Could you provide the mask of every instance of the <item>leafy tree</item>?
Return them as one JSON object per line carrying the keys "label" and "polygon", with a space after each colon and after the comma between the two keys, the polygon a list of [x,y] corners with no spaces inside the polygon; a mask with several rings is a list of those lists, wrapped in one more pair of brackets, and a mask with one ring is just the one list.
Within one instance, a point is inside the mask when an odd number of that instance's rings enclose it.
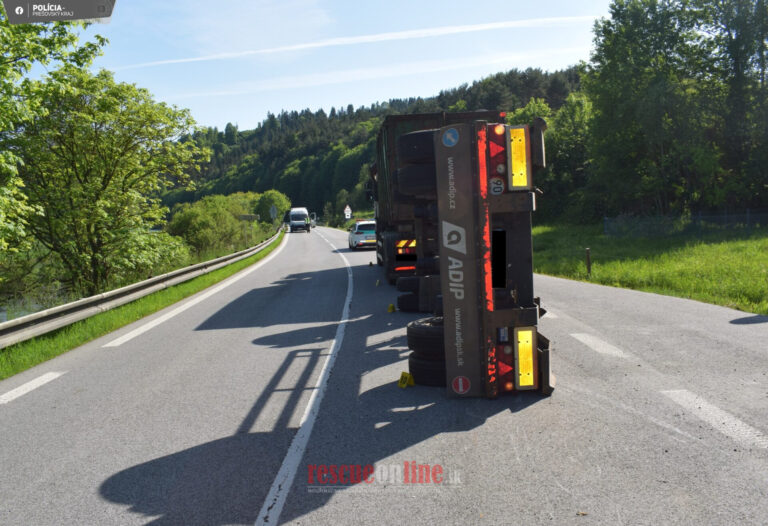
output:
{"label": "leafy tree", "polygon": [[334,213],[333,206],[331,202],[326,202],[323,207],[323,211],[322,216],[324,222],[329,225],[333,223],[334,219]]}
{"label": "leafy tree", "polygon": [[168,225],[168,233],[181,237],[194,248],[198,255],[206,254],[211,252],[233,250],[242,235],[242,227],[236,216],[245,211],[237,206],[238,202],[228,200],[226,196],[220,195],[211,195],[191,204],[182,204],[176,208]]}
{"label": "leafy tree", "polygon": [[239,140],[238,131],[237,126],[232,124],[228,122],[225,127],[224,136],[224,140],[225,144],[230,145],[235,145]]}
{"label": "leafy tree", "polygon": [[162,223],[166,210],[159,202],[158,193],[173,183],[186,181],[186,172],[205,159],[205,153],[193,142],[178,142],[179,137],[192,131],[193,121],[188,112],[155,102],[147,91],[126,83],[116,83],[110,72],[102,71],[95,75],[71,65],[65,65],[41,81],[29,83],[28,92],[43,111],[1,138],[0,149],[7,149],[20,160],[18,172],[25,186],[24,191],[30,203],[42,212],[29,218],[29,227],[36,239],[59,257],[67,272],[66,279],[77,290],[90,295],[102,290],[111,282],[122,280],[134,267],[134,260],[155,261],[162,241],[169,239],[149,233],[150,227]]}
{"label": "leafy tree", "polygon": [[531,98],[527,105],[512,112],[507,118],[509,123],[518,125],[525,124],[532,124],[537,117],[547,120],[553,112],[544,99],[538,98]]}
{"label": "leafy tree", "polygon": [[228,202],[230,203],[229,208],[232,213],[238,215],[242,215],[247,214],[252,215],[257,214],[257,208],[261,195],[254,192],[236,192],[227,196]]}
{"label": "leafy tree", "polygon": [[592,116],[592,105],[586,96],[581,92],[569,94],[563,105],[549,121],[546,136],[547,171],[535,182],[545,193],[536,216],[538,220],[545,219],[552,220],[563,214],[570,220],[583,221],[585,218],[584,207],[594,197],[583,192],[588,180],[588,147],[590,135],[590,123]]}
{"label": "leafy tree", "polygon": [[768,7],[765,0],[697,0],[693,3],[699,10],[701,30],[710,37],[709,47],[714,60],[713,71],[722,82],[725,94],[720,111],[719,141],[722,145],[724,154],[723,163],[730,176],[725,182],[731,187],[731,201],[737,201],[741,203],[768,204],[764,172],[765,146],[768,141],[766,122],[768,99],[765,83],[766,62],[765,57],[768,44]]}
{"label": "leafy tree", "polygon": [[[584,84],[594,109],[591,127],[590,155],[593,161],[590,180],[590,195],[603,196],[596,204],[595,214],[613,214],[621,212],[652,213],[682,212],[696,205],[702,194],[701,181],[713,177],[711,160],[717,157],[717,149],[708,143],[707,131],[712,125],[711,111],[707,109],[707,96],[714,91],[702,37],[697,28],[697,18],[684,1],[616,0],[611,5],[611,18],[596,23],[595,51]],[[707,178],[697,169],[696,164],[708,166]]]}
{"label": "leafy tree", "polygon": [[[291,202],[286,195],[276,190],[269,190],[260,195],[256,208],[256,213],[261,217],[261,221],[266,222],[279,222],[286,211],[290,210],[291,206]],[[271,210],[273,206],[277,212],[274,220],[271,219]]]}
{"label": "leafy tree", "polygon": [[[0,135],[8,134],[23,122],[44,111],[30,95],[30,83],[25,77],[34,64],[68,63],[79,66],[87,66],[107,40],[96,36],[96,42],[78,46],[76,30],[83,25],[68,23],[10,25],[3,7],[0,3]],[[0,148],[0,250],[14,249],[26,234],[26,217],[38,211],[26,201],[22,180],[18,177],[17,166],[19,159],[14,151]]]}

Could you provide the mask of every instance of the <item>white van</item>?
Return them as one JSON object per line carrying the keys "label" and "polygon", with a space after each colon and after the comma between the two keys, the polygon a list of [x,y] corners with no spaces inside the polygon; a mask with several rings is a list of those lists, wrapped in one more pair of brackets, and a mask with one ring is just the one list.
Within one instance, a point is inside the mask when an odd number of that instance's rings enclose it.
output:
{"label": "white van", "polygon": [[289,226],[290,232],[305,230],[308,234],[311,230],[311,226],[309,213],[306,208],[301,207],[299,208],[291,208],[289,215]]}

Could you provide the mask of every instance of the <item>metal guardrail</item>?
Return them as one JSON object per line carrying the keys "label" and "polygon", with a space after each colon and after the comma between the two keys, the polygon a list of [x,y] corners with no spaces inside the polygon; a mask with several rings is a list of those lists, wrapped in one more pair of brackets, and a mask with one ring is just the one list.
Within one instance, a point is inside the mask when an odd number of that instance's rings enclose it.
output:
{"label": "metal guardrail", "polygon": [[158,291],[208,273],[258,253],[278,237],[280,230],[276,234],[267,240],[253,247],[225,256],[180,269],[117,289],[0,323],[0,349],[39,336],[130,302]]}

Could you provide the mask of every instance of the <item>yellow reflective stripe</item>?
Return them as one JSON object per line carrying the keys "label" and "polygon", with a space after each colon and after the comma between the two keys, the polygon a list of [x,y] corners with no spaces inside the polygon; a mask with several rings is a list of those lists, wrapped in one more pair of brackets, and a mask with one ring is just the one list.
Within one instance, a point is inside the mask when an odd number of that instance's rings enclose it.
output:
{"label": "yellow reflective stripe", "polygon": [[534,332],[535,328],[520,328],[516,330],[516,340],[517,382],[517,388],[530,388],[535,387],[536,381],[536,374]]}
{"label": "yellow reflective stripe", "polygon": [[528,150],[526,132],[528,128],[522,127],[517,128],[510,128],[510,174],[511,178],[510,187],[528,187],[530,183],[528,175],[529,169],[527,155]]}

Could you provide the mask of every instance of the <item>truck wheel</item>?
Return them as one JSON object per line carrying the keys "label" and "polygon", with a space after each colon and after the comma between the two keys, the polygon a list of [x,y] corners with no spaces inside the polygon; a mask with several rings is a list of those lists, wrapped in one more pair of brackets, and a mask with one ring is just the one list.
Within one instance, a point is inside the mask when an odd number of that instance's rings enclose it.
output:
{"label": "truck wheel", "polygon": [[440,316],[442,317],[444,312],[443,309],[442,294],[438,294],[435,299],[435,306],[434,315],[436,316]]}
{"label": "truck wheel", "polygon": [[397,178],[399,191],[404,194],[433,199],[437,197],[435,164],[413,164],[404,166],[397,171]]}
{"label": "truck wheel", "polygon": [[[418,296],[412,293],[406,293],[398,296],[397,301],[397,306],[400,311],[407,312],[418,312],[419,306],[419,300]],[[404,278],[399,278],[398,283],[399,281]]]}
{"label": "truck wheel", "polygon": [[411,276],[405,276],[398,279],[396,285],[397,290],[403,292],[411,292],[418,293],[420,282],[420,278]]}
{"label": "truck wheel", "polygon": [[414,132],[400,135],[397,140],[397,154],[400,165],[411,164],[434,163],[434,135],[437,130],[421,130]]}
{"label": "truck wheel", "polygon": [[445,361],[426,360],[418,356],[414,356],[415,353],[410,353],[408,361],[410,374],[412,375],[416,384],[428,386],[446,386],[446,365]]}
{"label": "truck wheel", "polygon": [[423,355],[436,356],[444,356],[445,352],[443,325],[443,317],[437,316],[411,321],[407,326],[407,343],[409,349]]}

